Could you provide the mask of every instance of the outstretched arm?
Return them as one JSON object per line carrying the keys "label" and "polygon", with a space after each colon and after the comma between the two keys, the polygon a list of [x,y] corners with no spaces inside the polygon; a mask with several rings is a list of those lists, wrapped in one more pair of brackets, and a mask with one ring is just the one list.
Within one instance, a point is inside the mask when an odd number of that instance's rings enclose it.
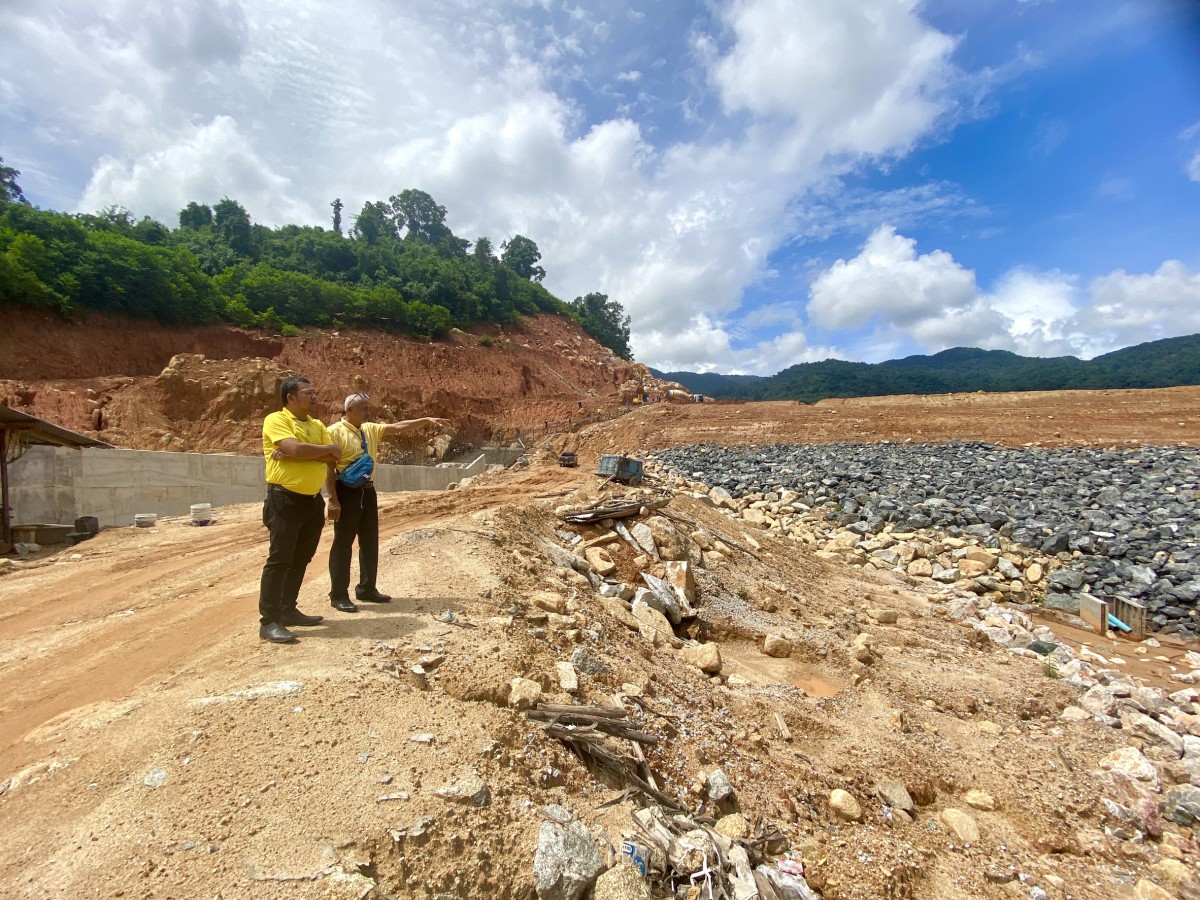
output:
{"label": "outstretched arm", "polygon": [[384,425],[384,433],[387,435],[396,435],[416,430],[427,424],[431,424],[437,427],[446,427],[450,425],[449,420],[443,418],[429,417],[424,417],[418,419],[402,421]]}

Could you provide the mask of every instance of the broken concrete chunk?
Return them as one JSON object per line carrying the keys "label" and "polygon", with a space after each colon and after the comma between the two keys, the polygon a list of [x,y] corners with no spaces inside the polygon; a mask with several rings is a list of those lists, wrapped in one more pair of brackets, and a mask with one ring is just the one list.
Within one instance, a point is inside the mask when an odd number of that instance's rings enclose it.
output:
{"label": "broken concrete chunk", "polygon": [[749,821],[740,813],[733,813],[719,818],[715,826],[717,832],[731,839],[742,839],[748,837],[750,833]]}
{"label": "broken concrete chunk", "polygon": [[632,630],[638,630],[639,622],[621,600],[614,598],[602,598],[603,607],[608,614],[621,624]]}
{"label": "broken concrete chunk", "polygon": [[634,600],[632,615],[641,624],[648,627],[661,636],[656,645],[663,643],[669,643],[674,634],[671,625],[666,616],[660,611],[650,606],[644,601]]}
{"label": "broken concrete chunk", "polygon": [[637,522],[629,531],[635,543],[648,555],[656,561],[660,558],[658,549],[651,528],[643,522]]}
{"label": "broken concrete chunk", "polygon": [[688,539],[676,529],[668,519],[660,515],[651,517],[647,522],[654,543],[662,560],[675,561],[688,559],[689,554]]}

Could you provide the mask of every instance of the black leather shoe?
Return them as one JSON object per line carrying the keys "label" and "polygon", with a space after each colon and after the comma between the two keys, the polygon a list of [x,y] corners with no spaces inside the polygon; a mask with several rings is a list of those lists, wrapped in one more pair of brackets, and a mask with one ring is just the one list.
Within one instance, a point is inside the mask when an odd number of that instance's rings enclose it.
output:
{"label": "black leather shoe", "polygon": [[391,601],[391,596],[375,591],[356,594],[357,602],[380,603],[387,603]]}
{"label": "black leather shoe", "polygon": [[304,614],[297,609],[291,609],[281,614],[279,620],[280,624],[287,626],[312,626],[322,622],[324,617],[319,615],[308,615]]}
{"label": "black leather shoe", "polygon": [[296,641],[296,636],[289,631],[282,625],[276,622],[271,622],[260,625],[260,639],[275,643],[290,643]]}
{"label": "black leather shoe", "polygon": [[351,613],[355,613],[359,611],[357,606],[347,598],[331,599],[331,604],[333,608],[343,612]]}

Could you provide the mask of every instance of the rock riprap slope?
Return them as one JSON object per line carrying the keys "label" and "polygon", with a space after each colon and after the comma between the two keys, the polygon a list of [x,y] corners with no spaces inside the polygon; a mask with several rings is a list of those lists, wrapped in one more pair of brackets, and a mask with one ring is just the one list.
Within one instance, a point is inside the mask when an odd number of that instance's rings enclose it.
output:
{"label": "rock riprap slope", "polygon": [[[764,526],[787,528],[795,518],[816,518],[862,536],[932,530],[997,549],[1019,545],[1053,559],[1042,584],[1047,605],[1075,612],[1080,592],[1134,599],[1148,607],[1151,625],[1165,633],[1193,635],[1200,631],[1196,600],[1200,599],[1200,455],[1190,447],[1011,449],[983,443],[884,443],[866,444],[778,445],[753,448],[694,445],[658,451],[654,458],[665,468],[728,492],[738,506],[764,509]],[[926,575],[952,582],[963,575],[933,561]],[[983,573],[981,588],[995,588],[995,576]]]}

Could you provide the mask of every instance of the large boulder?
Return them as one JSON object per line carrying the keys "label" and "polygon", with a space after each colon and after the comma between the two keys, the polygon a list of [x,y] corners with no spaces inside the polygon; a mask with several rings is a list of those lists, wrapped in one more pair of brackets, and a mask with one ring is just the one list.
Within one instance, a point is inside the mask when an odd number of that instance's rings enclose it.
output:
{"label": "large boulder", "polygon": [[590,832],[569,810],[557,805],[549,805],[542,810],[546,819],[540,827],[538,845],[535,853],[533,869],[538,900],[577,900],[589,890],[605,867],[604,861]]}

